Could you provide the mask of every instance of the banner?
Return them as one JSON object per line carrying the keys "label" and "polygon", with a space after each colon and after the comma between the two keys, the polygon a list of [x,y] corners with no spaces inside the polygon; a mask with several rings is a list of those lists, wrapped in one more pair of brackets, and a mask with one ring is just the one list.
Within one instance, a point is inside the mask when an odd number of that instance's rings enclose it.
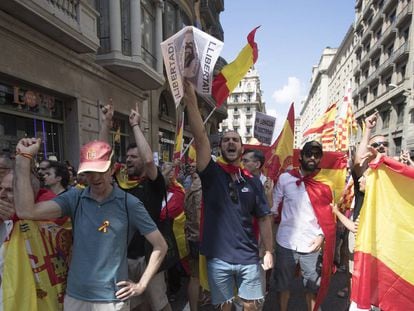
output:
{"label": "banner", "polygon": [[262,143],[269,145],[271,145],[273,136],[273,134],[276,122],[276,118],[265,114],[260,112],[256,112],[255,115],[254,133],[254,137],[256,138]]}
{"label": "banner", "polygon": [[211,95],[213,70],[224,43],[215,38],[192,26],[187,26],[166,40],[161,43],[161,49],[165,65],[167,78],[169,82],[171,93],[177,106],[180,102],[183,96],[183,82],[184,78],[194,85],[196,92],[202,95]]}

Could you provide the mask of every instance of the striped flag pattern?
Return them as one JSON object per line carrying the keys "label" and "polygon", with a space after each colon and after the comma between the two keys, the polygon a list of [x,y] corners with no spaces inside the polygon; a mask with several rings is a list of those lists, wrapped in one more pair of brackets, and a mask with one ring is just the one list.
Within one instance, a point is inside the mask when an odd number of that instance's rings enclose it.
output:
{"label": "striped flag pattern", "polygon": [[314,134],[319,138],[315,138],[315,140],[319,140],[322,144],[324,150],[329,151],[336,151],[335,144],[335,122],[337,111],[337,104],[333,102],[327,109],[323,115],[312,124],[310,128],[305,131],[303,135],[305,137]]}
{"label": "striped flag pattern", "polygon": [[219,74],[215,77],[213,81],[212,92],[212,96],[216,102],[216,107],[219,108],[235,88],[242,78],[246,75],[248,71],[255,63],[258,57],[258,50],[256,42],[254,40],[256,31],[260,26],[252,30],[248,35],[247,39],[248,43],[242,50],[234,61],[227,65],[223,67]]}
{"label": "striped flag pattern", "polygon": [[338,113],[337,128],[337,142],[336,146],[338,151],[347,151],[349,148],[351,136],[351,133],[357,129],[357,124],[352,110],[351,95],[351,86],[349,82],[348,84],[345,93],[342,105],[341,105]]}

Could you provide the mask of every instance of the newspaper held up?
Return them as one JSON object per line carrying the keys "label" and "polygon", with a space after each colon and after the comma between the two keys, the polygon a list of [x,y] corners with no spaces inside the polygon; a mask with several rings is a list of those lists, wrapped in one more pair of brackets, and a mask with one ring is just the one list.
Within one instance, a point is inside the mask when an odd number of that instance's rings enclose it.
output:
{"label": "newspaper held up", "polygon": [[185,77],[194,87],[197,93],[201,95],[211,95],[213,71],[216,62],[223,46],[223,42],[192,26],[186,26],[174,35],[161,43],[161,49],[166,69],[166,72],[170,87],[176,106],[178,106],[183,96],[183,81]]}

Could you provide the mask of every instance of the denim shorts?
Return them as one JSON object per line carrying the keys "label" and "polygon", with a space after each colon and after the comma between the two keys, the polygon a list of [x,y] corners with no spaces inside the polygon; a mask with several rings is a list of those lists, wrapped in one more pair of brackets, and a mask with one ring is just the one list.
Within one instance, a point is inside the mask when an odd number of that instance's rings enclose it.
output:
{"label": "denim shorts", "polygon": [[241,264],[234,264],[228,263],[217,258],[211,258],[207,260],[207,267],[209,286],[210,287],[212,304],[217,305],[230,301],[235,297],[235,288],[238,290],[237,295],[244,300],[259,300],[264,298],[264,295],[261,282],[261,275],[259,263],[255,264],[249,264],[245,265]]}
{"label": "denim shorts", "polygon": [[277,244],[276,249],[276,260],[274,277],[276,286],[276,291],[286,291],[290,288],[295,277],[296,267],[298,263],[299,263],[303,279],[303,283],[307,291],[315,293],[317,292],[320,284],[319,263],[320,265],[319,257],[321,252],[303,253],[285,248]]}

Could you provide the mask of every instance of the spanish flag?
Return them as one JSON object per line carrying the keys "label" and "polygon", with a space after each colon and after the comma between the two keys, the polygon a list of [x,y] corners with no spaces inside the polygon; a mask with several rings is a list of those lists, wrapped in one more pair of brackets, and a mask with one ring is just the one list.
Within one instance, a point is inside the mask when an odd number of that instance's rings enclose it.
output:
{"label": "spanish flag", "polygon": [[194,143],[191,143],[191,144],[188,151],[188,163],[192,163],[196,162],[196,150],[194,146]]}
{"label": "spanish flag", "polygon": [[336,149],[339,151],[346,151],[349,149],[351,137],[353,132],[357,131],[357,124],[354,115],[352,111],[352,105],[351,101],[352,93],[350,82],[349,82],[345,91],[343,102],[338,108],[338,117],[336,127],[337,134]]}
{"label": "spanish flag", "polygon": [[[39,311],[46,310],[54,310],[58,311],[63,309],[63,303],[66,286],[66,279],[71,255],[72,241],[72,228],[71,221],[65,217],[55,221],[44,221],[22,220],[16,218],[10,238],[4,244],[4,272],[2,282],[3,299],[0,303],[0,310],[8,311],[21,310]],[[50,191],[41,189],[36,198],[36,202],[51,200],[56,195]]]}
{"label": "spanish flag", "polygon": [[229,64],[223,67],[219,74],[215,77],[213,81],[212,92],[212,96],[216,102],[216,107],[218,108],[222,105],[225,100],[235,88],[240,81],[246,74],[256,61],[258,57],[258,50],[257,45],[254,39],[256,31],[260,26],[252,30],[247,37],[248,44],[244,47],[235,60]]}
{"label": "spanish flag", "polygon": [[323,145],[324,150],[334,151],[336,150],[335,145],[335,120],[337,112],[337,107],[336,103],[332,103],[327,109],[324,114],[311,125],[311,127],[306,130],[303,134],[304,137],[308,136],[312,134],[316,134]]}
{"label": "spanish flag", "polygon": [[277,139],[265,154],[265,162],[263,167],[264,175],[265,175],[275,181],[279,176],[283,172],[288,168],[292,166],[293,151],[294,143],[294,120],[295,116],[294,111],[294,103],[292,103],[289,110],[288,115],[283,128]]}
{"label": "spanish flag", "polygon": [[351,300],[356,303],[359,308],[370,308],[370,305],[378,306],[381,310],[414,310],[414,267],[413,263],[414,243],[414,197],[413,193],[414,175],[414,168],[405,165],[390,158],[385,157],[375,164],[370,164],[370,169],[367,175],[364,203],[361,211],[359,226],[356,239],[354,258],[354,271],[352,281],[352,289]]}
{"label": "spanish flag", "polygon": [[[321,278],[321,283],[316,300],[316,304],[314,310],[317,310],[319,305],[321,304],[327,295],[330,281],[330,276],[333,272],[333,264],[335,241],[335,237],[336,227],[330,204],[333,201],[338,202],[341,196],[342,191],[345,185],[345,181],[347,161],[347,154],[338,152],[324,152],[319,166],[321,170],[311,178],[305,178],[304,180],[309,197],[319,224],[325,236],[325,243],[323,249],[323,254]],[[300,150],[294,149],[293,164],[295,168],[299,167],[299,160]]]}

